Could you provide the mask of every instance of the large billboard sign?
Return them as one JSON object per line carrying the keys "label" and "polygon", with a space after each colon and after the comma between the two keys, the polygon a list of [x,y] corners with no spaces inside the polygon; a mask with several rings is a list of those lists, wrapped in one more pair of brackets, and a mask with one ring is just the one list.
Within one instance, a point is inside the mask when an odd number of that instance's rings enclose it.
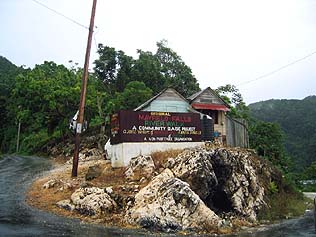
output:
{"label": "large billboard sign", "polygon": [[119,112],[111,116],[111,144],[116,144],[124,142],[197,142],[201,141],[201,124],[200,115],[196,113],[181,113],[159,112],[133,111],[119,111]]}

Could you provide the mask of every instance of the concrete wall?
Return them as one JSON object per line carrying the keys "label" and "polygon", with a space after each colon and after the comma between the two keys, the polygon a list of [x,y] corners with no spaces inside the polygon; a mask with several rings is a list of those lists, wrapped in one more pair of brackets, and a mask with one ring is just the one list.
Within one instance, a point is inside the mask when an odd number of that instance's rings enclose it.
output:
{"label": "concrete wall", "polygon": [[126,167],[129,163],[132,157],[135,157],[139,155],[148,155],[156,151],[165,151],[171,149],[181,149],[198,146],[205,144],[202,142],[179,142],[175,143],[171,142],[150,142],[146,143],[124,143],[108,146],[107,150],[109,157],[110,155],[112,167]]}

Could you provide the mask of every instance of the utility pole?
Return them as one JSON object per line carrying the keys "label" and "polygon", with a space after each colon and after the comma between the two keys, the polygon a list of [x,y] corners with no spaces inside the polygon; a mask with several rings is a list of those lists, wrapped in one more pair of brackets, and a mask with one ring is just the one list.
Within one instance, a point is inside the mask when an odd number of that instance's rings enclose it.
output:
{"label": "utility pole", "polygon": [[80,98],[79,113],[76,126],[75,143],[73,162],[72,173],[72,177],[77,177],[78,164],[79,158],[80,136],[82,130],[84,118],[84,112],[86,95],[88,76],[89,61],[90,55],[92,38],[94,25],[94,21],[96,8],[97,0],[93,0],[92,10],[91,14],[89,30],[87,45],[85,58],[84,69],[82,80],[81,94]]}

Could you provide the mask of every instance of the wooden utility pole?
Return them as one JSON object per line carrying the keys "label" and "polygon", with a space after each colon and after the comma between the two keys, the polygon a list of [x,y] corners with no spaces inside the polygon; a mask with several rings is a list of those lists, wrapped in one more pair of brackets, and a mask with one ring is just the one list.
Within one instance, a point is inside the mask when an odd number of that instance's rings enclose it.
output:
{"label": "wooden utility pole", "polygon": [[93,4],[92,9],[90,21],[89,31],[87,45],[85,58],[84,69],[82,80],[81,94],[80,101],[79,109],[79,113],[76,126],[75,143],[72,172],[72,177],[77,177],[78,164],[79,158],[80,136],[83,127],[84,115],[85,102],[87,86],[88,76],[88,72],[90,55],[92,39],[94,25],[94,21],[96,8],[97,0],[93,0]]}

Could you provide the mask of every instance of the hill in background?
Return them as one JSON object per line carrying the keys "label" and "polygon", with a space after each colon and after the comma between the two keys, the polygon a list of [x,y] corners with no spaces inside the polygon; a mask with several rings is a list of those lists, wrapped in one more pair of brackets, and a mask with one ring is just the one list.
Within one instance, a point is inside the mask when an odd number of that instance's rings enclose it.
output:
{"label": "hill in background", "polygon": [[294,169],[297,171],[301,171],[308,166],[314,161],[316,161],[316,96],[309,96],[302,100],[275,100],[275,99],[254,103],[249,105],[251,115],[255,118],[261,120],[268,122],[272,122],[280,124],[280,125],[286,136],[285,135],[286,150],[292,158],[295,166]]}

